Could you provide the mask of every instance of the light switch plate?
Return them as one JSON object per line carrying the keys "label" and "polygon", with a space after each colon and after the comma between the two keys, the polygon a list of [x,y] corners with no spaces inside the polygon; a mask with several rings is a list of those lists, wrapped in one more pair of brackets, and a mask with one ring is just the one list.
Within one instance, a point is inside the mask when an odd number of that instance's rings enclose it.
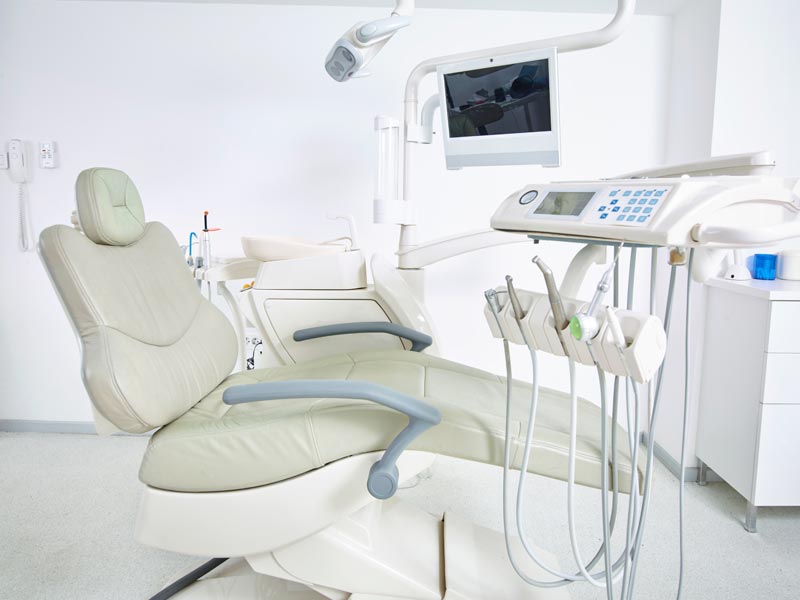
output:
{"label": "light switch plate", "polygon": [[57,153],[56,144],[54,141],[48,140],[48,141],[39,141],[39,167],[45,169],[50,169],[57,168]]}

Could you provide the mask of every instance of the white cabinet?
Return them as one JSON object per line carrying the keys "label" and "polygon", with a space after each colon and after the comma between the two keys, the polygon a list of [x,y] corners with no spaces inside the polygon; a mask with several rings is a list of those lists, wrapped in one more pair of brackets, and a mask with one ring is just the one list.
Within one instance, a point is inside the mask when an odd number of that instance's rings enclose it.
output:
{"label": "white cabinet", "polygon": [[756,506],[800,506],[800,283],[779,280],[740,282],[713,280],[708,282],[701,392],[699,406],[696,453],[699,459],[748,500],[746,528],[755,532]]}

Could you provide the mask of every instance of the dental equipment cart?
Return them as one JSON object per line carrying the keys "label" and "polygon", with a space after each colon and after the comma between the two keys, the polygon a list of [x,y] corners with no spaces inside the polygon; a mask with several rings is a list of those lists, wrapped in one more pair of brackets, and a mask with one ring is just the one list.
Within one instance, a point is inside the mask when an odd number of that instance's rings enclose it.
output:
{"label": "dental equipment cart", "polygon": [[707,295],[701,393],[699,407],[696,453],[702,462],[700,480],[704,483],[706,468],[710,468],[748,501],[744,528],[751,533],[756,531],[757,506],[800,506],[800,386],[797,377],[800,372],[800,282],[779,280],[769,281],[733,281],[713,278],[707,282]]}

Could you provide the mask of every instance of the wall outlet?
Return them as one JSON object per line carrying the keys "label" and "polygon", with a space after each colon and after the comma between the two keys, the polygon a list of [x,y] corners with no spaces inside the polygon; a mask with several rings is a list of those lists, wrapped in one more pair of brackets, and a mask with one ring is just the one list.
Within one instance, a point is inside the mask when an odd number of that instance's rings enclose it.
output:
{"label": "wall outlet", "polygon": [[56,143],[53,141],[39,141],[39,167],[45,169],[52,169],[57,168],[57,154]]}

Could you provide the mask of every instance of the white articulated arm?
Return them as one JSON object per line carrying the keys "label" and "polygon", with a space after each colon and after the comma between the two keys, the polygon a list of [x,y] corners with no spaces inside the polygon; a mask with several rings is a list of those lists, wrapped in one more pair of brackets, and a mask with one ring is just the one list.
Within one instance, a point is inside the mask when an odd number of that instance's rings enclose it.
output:
{"label": "white articulated arm", "polygon": [[[731,203],[720,205],[725,208],[758,200],[764,203],[781,206],[790,218],[777,223],[755,226],[746,222],[734,225],[707,223],[696,223],[690,230],[691,239],[698,244],[706,244],[718,247],[727,248],[770,245],[785,240],[800,237],[800,180],[798,180],[791,191],[787,188],[782,188],[777,193],[772,189],[766,194],[763,189],[745,187],[733,190],[719,196],[719,203],[726,199]],[[704,220],[713,221],[713,216]]]}
{"label": "white articulated arm", "polygon": [[356,31],[356,37],[360,43],[366,44],[395,32],[410,25],[411,21],[410,17],[401,16],[392,14],[392,16],[365,24]]}
{"label": "white articulated arm", "polygon": [[[425,76],[435,72],[438,65],[469,60],[483,57],[489,54],[501,55],[555,47],[559,53],[569,52],[602,46],[615,40],[623,33],[634,13],[636,0],[618,0],[616,14],[606,26],[598,30],[519,43],[504,46],[442,56],[426,60],[418,64],[412,71],[407,80],[404,101],[404,121],[406,135],[405,142],[424,140],[424,134],[420,133],[420,122],[418,93],[420,84]],[[411,204],[410,179],[411,165],[410,144],[404,143],[404,149],[401,175],[399,179],[402,185],[402,201]],[[402,222],[400,247],[404,248],[403,237],[409,234],[405,230],[414,227],[413,219],[407,219]],[[404,212],[413,215],[413,209]]]}
{"label": "white articulated arm", "polygon": [[397,0],[395,8],[392,13],[394,15],[409,16],[413,14],[415,7],[415,0]]}
{"label": "white articulated arm", "polygon": [[707,225],[697,224],[692,229],[691,235],[693,240],[701,244],[712,244],[725,247],[750,246],[765,246],[785,240],[795,238],[800,238],[800,220],[794,220],[784,223],[756,228],[746,227]]}
{"label": "white articulated arm", "polygon": [[418,92],[419,84],[425,76],[435,71],[438,65],[447,63],[464,61],[492,54],[501,55],[545,48],[556,47],[559,52],[569,52],[597,47],[610,43],[622,34],[634,13],[636,0],[618,0],[617,11],[612,20],[603,28],[593,31],[519,43],[505,46],[449,55],[428,59],[418,64],[411,73],[406,83],[405,96],[405,116],[406,124],[418,124]]}
{"label": "white articulated arm", "polygon": [[433,240],[398,251],[398,268],[403,269],[420,269],[440,261],[474,251],[511,243],[530,242],[527,236],[488,229],[467,232]]}

